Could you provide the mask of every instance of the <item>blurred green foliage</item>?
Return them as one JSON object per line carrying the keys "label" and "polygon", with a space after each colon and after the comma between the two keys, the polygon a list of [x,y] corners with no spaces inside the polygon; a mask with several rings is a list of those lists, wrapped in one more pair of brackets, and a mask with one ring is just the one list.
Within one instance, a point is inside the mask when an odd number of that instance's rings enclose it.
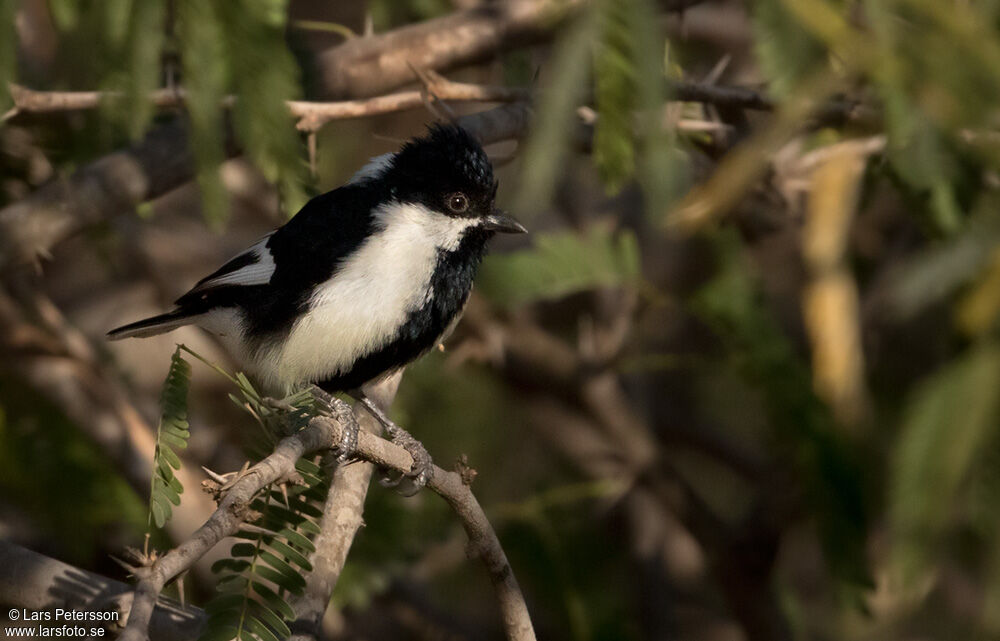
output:
{"label": "blurred green foliage", "polygon": [[637,242],[633,234],[626,232],[614,234],[594,229],[583,233],[539,233],[534,235],[532,248],[488,257],[484,262],[477,282],[479,287],[488,298],[501,305],[513,307],[536,301],[561,298],[571,294],[601,287],[611,287],[637,283],[640,275],[640,258]]}

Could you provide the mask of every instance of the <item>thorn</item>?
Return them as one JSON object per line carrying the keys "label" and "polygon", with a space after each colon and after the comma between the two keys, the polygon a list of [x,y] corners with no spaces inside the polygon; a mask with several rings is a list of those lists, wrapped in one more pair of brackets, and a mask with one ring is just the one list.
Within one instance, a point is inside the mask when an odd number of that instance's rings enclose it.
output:
{"label": "thorn", "polygon": [[704,84],[711,85],[715,85],[728,67],[732,59],[731,53],[725,53],[706,76],[703,81]]}
{"label": "thorn", "polygon": [[185,608],[186,604],[184,584],[184,574],[181,574],[178,578],[176,582],[178,587],[179,596],[180,600],[181,608]]}
{"label": "thorn", "polygon": [[439,351],[443,353],[446,351],[443,343],[438,343],[437,347],[438,351]]}
{"label": "thorn", "polygon": [[286,508],[291,509],[287,489],[287,483],[283,482],[279,484],[279,488],[281,492]]}
{"label": "thorn", "polygon": [[202,466],[203,471],[213,480],[219,483],[224,484],[227,480],[224,475],[221,475],[215,472],[204,466]]}
{"label": "thorn", "polygon": [[455,123],[459,117],[435,92],[435,87],[442,87],[449,82],[446,78],[431,70],[419,68],[407,60],[407,65],[422,84],[421,95],[426,108],[436,117]]}
{"label": "thorn", "polygon": [[130,575],[134,575],[137,568],[116,556],[114,555],[109,555],[113,562],[117,564],[127,571]]}

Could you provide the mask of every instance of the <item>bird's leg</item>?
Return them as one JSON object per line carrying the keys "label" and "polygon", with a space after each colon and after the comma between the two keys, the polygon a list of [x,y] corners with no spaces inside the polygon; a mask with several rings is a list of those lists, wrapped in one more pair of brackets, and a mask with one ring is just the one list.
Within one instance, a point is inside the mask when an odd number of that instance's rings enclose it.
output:
{"label": "bird's leg", "polygon": [[415,494],[429,482],[433,474],[433,462],[425,447],[407,431],[397,425],[386,415],[384,411],[361,391],[350,392],[362,405],[369,412],[382,424],[387,434],[392,441],[409,452],[413,460],[410,472],[401,476],[397,479],[383,479],[381,484],[386,487],[398,487],[404,478],[409,480],[413,488],[399,492],[405,496],[411,496]]}
{"label": "bird's leg", "polygon": [[358,421],[348,405],[314,384],[310,390],[316,402],[320,405],[323,411],[339,420],[342,427],[342,434],[337,449],[337,460],[342,463],[346,462],[354,457],[357,449],[359,426]]}

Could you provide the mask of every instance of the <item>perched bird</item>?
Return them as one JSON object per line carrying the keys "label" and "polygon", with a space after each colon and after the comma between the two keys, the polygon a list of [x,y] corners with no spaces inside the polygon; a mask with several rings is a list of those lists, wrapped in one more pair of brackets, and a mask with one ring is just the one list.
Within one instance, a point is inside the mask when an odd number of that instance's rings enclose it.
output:
{"label": "perched bird", "polygon": [[[410,140],[397,152],[373,158],[347,184],[310,200],[294,217],[207,276],[176,301],[173,311],[122,326],[107,333],[112,340],[161,334],[186,325],[196,325],[216,335],[243,368],[271,390],[286,393],[313,384],[327,392],[349,392],[376,412],[364,389],[411,362],[443,340],[457,322],[468,299],[475,274],[489,240],[496,232],[524,233],[524,226],[494,206],[497,187],[490,162],[480,144],[466,131],[454,125],[433,125],[426,136]],[[378,412],[390,435],[414,454],[413,476],[419,486],[429,478],[430,460],[420,444]]]}

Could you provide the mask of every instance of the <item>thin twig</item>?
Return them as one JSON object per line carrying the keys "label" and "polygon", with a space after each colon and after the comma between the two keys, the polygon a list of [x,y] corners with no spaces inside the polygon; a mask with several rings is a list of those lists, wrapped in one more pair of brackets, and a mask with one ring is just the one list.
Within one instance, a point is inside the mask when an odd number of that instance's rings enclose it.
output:
{"label": "thin twig", "polygon": [[[431,93],[436,99],[469,102],[511,102],[530,98],[526,88],[487,86],[450,81],[434,73],[423,90],[409,90],[366,99],[330,102],[286,101],[290,114],[297,119],[296,127],[301,131],[314,132],[330,121],[366,117],[417,108],[424,105],[426,92]],[[95,109],[104,101],[120,97],[120,93],[95,91],[40,91],[12,84],[10,90],[16,112],[20,114],[41,114]],[[187,93],[183,88],[173,89],[159,89],[149,93],[149,102],[160,108],[177,107],[186,104]],[[223,99],[221,106],[230,108],[237,101],[233,95]]]}

